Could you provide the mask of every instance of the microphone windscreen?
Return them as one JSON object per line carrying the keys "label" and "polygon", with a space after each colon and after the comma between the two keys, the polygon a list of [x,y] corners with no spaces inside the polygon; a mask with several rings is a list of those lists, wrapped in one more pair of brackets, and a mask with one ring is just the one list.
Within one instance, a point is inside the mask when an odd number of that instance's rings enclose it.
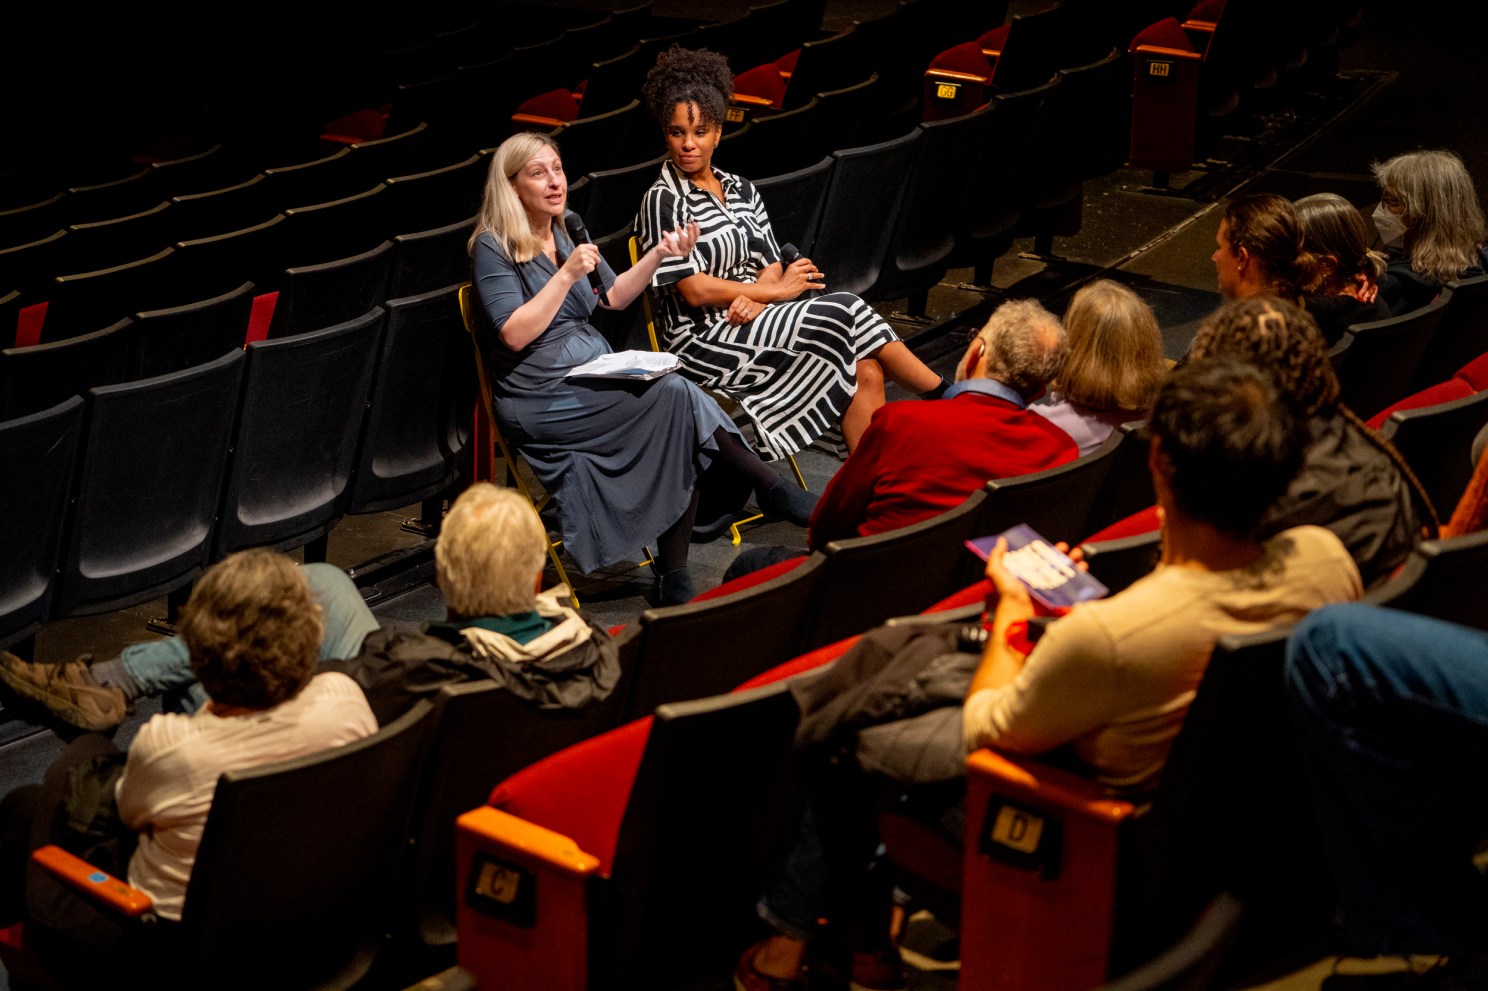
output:
{"label": "microphone windscreen", "polygon": [[787,243],[781,247],[781,257],[783,265],[788,266],[800,257],[800,252],[793,243]]}
{"label": "microphone windscreen", "polygon": [[565,227],[571,239],[575,244],[588,242],[590,240],[586,229],[579,215],[573,211],[566,211],[564,218]]}

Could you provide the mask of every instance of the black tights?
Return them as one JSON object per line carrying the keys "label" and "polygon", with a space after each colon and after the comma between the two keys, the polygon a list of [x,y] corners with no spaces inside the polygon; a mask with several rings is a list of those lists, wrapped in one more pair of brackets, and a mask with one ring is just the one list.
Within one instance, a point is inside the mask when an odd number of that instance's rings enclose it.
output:
{"label": "black tights", "polygon": [[691,538],[699,501],[698,490],[694,487],[688,506],[680,518],[657,538],[656,569],[658,574],[664,574],[685,568],[687,564]]}
{"label": "black tights", "polygon": [[713,437],[716,442],[720,459],[749,479],[757,493],[767,490],[781,481],[781,476],[768,464],[725,428],[720,427],[715,430]]}
{"label": "black tights", "polygon": [[[719,458],[748,479],[758,494],[779,483],[782,477],[726,428],[720,427],[715,430],[713,437],[717,446]],[[657,541],[656,566],[659,574],[664,574],[687,567],[691,538],[699,503],[698,489],[694,487],[688,507],[677,521],[659,536]]]}

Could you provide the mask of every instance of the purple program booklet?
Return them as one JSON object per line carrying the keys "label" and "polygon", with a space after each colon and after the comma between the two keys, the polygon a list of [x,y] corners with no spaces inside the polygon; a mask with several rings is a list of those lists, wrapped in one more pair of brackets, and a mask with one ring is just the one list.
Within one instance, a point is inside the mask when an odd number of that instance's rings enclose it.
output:
{"label": "purple program booklet", "polygon": [[1079,568],[1065,555],[1026,524],[1019,524],[1000,534],[967,540],[965,545],[985,561],[1000,536],[1007,539],[1008,551],[1003,561],[1010,571],[1023,582],[1036,602],[1051,610],[1067,608],[1081,602],[1105,596],[1109,590],[1100,581]]}

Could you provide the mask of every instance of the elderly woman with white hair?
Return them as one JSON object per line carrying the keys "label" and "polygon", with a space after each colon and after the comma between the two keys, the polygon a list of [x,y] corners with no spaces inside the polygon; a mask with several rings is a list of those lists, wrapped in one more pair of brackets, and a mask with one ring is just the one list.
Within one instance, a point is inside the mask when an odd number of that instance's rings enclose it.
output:
{"label": "elderly woman with white hair", "polygon": [[1428,305],[1446,282],[1481,275],[1488,270],[1488,252],[1484,251],[1485,220],[1472,179],[1460,157],[1447,150],[1426,150],[1399,155],[1372,166],[1382,197],[1372,216],[1388,261],[1378,290],[1395,316]]}
{"label": "elderly woman with white hair", "polygon": [[592,243],[571,239],[566,177],[556,143],[544,134],[522,132],[507,139],[495,151],[470,246],[474,283],[483,305],[485,325],[478,331],[499,426],[530,463],[541,484],[556,497],[564,546],[584,573],[618,561],[655,539],[657,543],[657,598],[663,605],[688,601],[693,591],[686,560],[697,506],[697,476],[716,456],[750,480],[762,512],[805,526],[815,501],[747,448],[738,429],[715,402],[681,375],[665,375],[651,382],[568,376],[575,367],[611,351],[606,339],[588,322],[596,305],[623,309],[639,296],[664,259],[687,256],[698,236],[696,223],[663,233],[635,265],[617,277]]}

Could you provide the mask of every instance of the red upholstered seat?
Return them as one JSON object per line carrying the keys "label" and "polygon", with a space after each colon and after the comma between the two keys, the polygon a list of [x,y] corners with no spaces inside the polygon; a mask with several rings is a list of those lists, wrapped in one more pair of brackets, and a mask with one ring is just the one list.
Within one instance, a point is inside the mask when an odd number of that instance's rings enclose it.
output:
{"label": "red upholstered seat", "polygon": [[1084,539],[1081,543],[1094,543],[1147,533],[1157,530],[1160,525],[1157,514],[1157,507],[1155,506],[1139,511],[1100,530]]}
{"label": "red upholstered seat", "polygon": [[715,598],[745,589],[753,587],[792,570],[806,560],[806,554],[788,559],[739,577],[729,582],[721,584],[694,597],[693,602]]}
{"label": "red upholstered seat", "polygon": [[1180,23],[1174,17],[1168,17],[1154,23],[1137,34],[1129,47],[1129,51],[1135,51],[1138,46],[1144,46],[1173,49],[1190,52],[1195,50],[1187,34]]}
{"label": "red upholstered seat", "polygon": [[955,71],[990,78],[992,71],[992,66],[979,42],[965,42],[942,51],[932,59],[929,68]]}
{"label": "red upholstered seat", "polygon": [[1467,383],[1474,392],[1488,388],[1488,352],[1469,362],[1456,372],[1455,377]]}
{"label": "red upholstered seat", "polygon": [[40,335],[45,319],[48,303],[44,301],[23,307],[18,313],[15,342],[16,347],[32,346],[40,343]]}
{"label": "red upholstered seat", "polygon": [[1009,34],[1010,24],[1003,24],[986,32],[978,38],[977,44],[985,52],[1001,52],[1005,46]]}
{"label": "red upholstered seat", "polygon": [[573,121],[579,117],[580,103],[573,93],[565,88],[558,88],[530,98],[520,103],[512,119],[529,124],[548,124],[552,126]]}
{"label": "red upholstered seat", "polygon": [[735,96],[753,97],[768,102],[770,106],[779,109],[785,94],[786,86],[779,69],[774,63],[766,63],[750,69],[735,76],[733,81]]}
{"label": "red upholstered seat", "polygon": [[777,666],[738,685],[733,691],[744,691],[779,681],[824,665],[839,657],[849,649],[859,640],[861,635],[855,635],[822,646]]}
{"label": "red upholstered seat", "polygon": [[1188,19],[1198,21],[1217,22],[1225,10],[1226,0],[1202,0],[1189,10]]}
{"label": "red upholstered seat", "polygon": [[1367,424],[1376,430],[1380,429],[1395,411],[1422,408],[1432,406],[1474,394],[1477,390],[1464,379],[1459,377],[1455,377],[1449,380],[1429,387],[1413,394],[1380,411],[1368,419]]}
{"label": "red upholstered seat", "polygon": [[939,612],[958,608],[969,605],[975,602],[984,602],[992,589],[992,582],[988,579],[981,579],[925,609],[925,613]]}
{"label": "red upholstered seat", "polygon": [[488,805],[569,837],[583,850],[599,859],[599,873],[607,876],[612,866],[619,829],[648,738],[653,717],[648,716],[564,749],[514,774],[496,786],[488,800]]}

